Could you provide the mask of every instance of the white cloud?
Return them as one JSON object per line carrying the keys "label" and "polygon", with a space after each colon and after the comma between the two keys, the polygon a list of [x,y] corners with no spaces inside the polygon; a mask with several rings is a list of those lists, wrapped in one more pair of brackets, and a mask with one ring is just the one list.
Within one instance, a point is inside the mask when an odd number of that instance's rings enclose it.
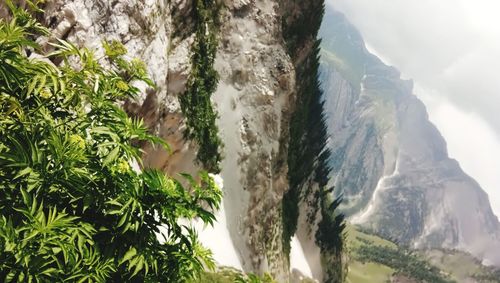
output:
{"label": "white cloud", "polygon": [[496,214],[500,216],[500,72],[500,1],[493,0],[327,0],[336,9],[344,13],[347,17],[360,31],[370,48],[399,69],[405,78],[412,78],[422,87],[416,90],[428,107],[431,119],[438,127],[447,141],[451,157],[458,159],[465,171],[475,178],[489,194]]}
{"label": "white cloud", "polygon": [[446,139],[449,153],[452,157],[460,161],[462,169],[475,178],[478,182],[488,193],[493,211],[498,216],[500,216],[500,190],[497,189],[500,183],[500,174],[497,172],[500,167],[500,140],[491,127],[480,117],[475,113],[463,111],[456,107],[445,98],[434,92],[425,89],[416,84],[415,90],[426,105],[429,112],[431,121],[439,128],[442,134]]}
{"label": "white cloud", "polygon": [[500,80],[497,76],[500,65],[500,17],[496,16],[500,9],[500,1],[492,0],[359,0],[329,0],[335,8],[343,12],[360,30],[368,44],[378,53],[384,55],[402,71],[405,76],[414,78],[424,85],[437,90],[462,109],[475,112],[493,126],[496,132],[500,134],[500,120],[496,118],[496,106],[500,104]]}

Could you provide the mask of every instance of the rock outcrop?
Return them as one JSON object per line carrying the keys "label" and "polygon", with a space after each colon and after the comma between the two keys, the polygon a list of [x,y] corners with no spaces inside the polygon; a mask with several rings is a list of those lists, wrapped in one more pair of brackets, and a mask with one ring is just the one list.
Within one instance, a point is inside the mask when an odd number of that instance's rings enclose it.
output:
{"label": "rock outcrop", "polygon": [[286,156],[286,149],[282,143],[287,141],[288,117],[291,111],[290,103],[295,85],[295,76],[294,67],[284,45],[279,18],[277,1],[228,1],[229,10],[223,16],[220,32],[221,37],[216,66],[221,78],[218,89],[213,98],[220,115],[219,126],[224,144],[224,157],[221,175],[224,180],[225,188],[224,205],[230,233],[236,248],[239,252],[243,269],[250,271],[269,272],[282,280],[288,277],[287,255],[282,252],[280,208],[283,194],[287,188],[287,166],[283,161]]}
{"label": "rock outcrop", "polygon": [[[223,217],[233,243],[219,243],[235,250],[239,260],[235,265],[247,271],[260,273],[269,272],[280,281],[288,281],[290,273],[288,255],[283,249],[282,231],[283,227],[281,211],[283,195],[288,188],[287,161],[290,120],[294,107],[297,86],[295,70],[297,64],[312,51],[316,33],[294,39],[293,46],[284,40],[283,25],[293,22],[303,14],[307,16],[315,12],[307,10],[322,8],[323,0],[313,1],[309,4],[293,1],[225,0],[216,2],[221,6],[217,30],[218,47],[214,66],[220,78],[216,92],[212,96],[213,106],[218,113],[217,126],[224,146],[221,150],[223,157],[220,175],[224,181]],[[97,58],[103,54],[101,42],[105,40],[116,40],[123,43],[129,52],[127,56],[143,60],[156,89],[149,89],[144,85],[138,85],[144,94],[135,101],[128,101],[123,105],[130,115],[141,116],[153,132],[166,139],[172,149],[171,153],[145,146],[144,165],[159,168],[169,173],[187,172],[192,174],[204,168],[196,161],[198,144],[185,138],[186,121],[178,99],[185,93],[191,73],[192,46],[196,40],[194,28],[198,19],[192,13],[197,1],[189,0],[116,0],[50,0],[41,5],[45,13],[39,18],[54,32],[54,36],[96,51]],[[50,49],[47,41],[52,38],[40,43]],[[313,20],[321,21],[321,13]]]}

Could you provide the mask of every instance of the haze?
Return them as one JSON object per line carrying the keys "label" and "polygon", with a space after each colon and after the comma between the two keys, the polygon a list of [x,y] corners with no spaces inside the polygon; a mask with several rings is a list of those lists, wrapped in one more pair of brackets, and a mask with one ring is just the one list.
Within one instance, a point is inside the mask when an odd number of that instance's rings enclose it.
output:
{"label": "haze", "polygon": [[360,30],[370,50],[401,71],[404,77],[415,80],[415,94],[423,100],[427,107],[431,121],[435,123],[447,141],[450,156],[458,160],[465,172],[475,178],[489,195],[495,215],[500,216],[500,80],[499,76],[500,64],[500,1],[490,0],[328,0],[328,4],[345,14],[350,21]]}

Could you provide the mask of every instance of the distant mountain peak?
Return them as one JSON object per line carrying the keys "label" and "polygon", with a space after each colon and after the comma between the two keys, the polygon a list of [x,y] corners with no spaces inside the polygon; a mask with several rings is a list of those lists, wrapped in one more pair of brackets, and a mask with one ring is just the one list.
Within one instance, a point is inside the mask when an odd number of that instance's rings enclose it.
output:
{"label": "distant mountain peak", "polygon": [[384,236],[418,248],[433,247],[459,249],[469,252],[489,263],[500,265],[500,225],[491,208],[488,197],[475,180],[463,172],[457,161],[449,158],[445,141],[437,129],[429,120],[425,106],[413,93],[413,81],[400,79],[400,73],[396,68],[386,65],[375,56],[368,52],[360,34],[341,13],[329,9],[326,14],[320,35],[323,39],[322,74],[321,79],[324,90],[326,111],[329,118],[330,142],[333,157],[331,163],[333,170],[332,183],[344,197],[343,211],[355,222]]}

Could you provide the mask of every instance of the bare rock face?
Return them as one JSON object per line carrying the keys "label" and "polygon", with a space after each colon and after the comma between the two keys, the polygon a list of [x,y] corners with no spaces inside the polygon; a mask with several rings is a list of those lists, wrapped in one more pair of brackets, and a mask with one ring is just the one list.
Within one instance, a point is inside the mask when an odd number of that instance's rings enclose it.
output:
{"label": "bare rock face", "polygon": [[231,6],[234,10],[224,13],[220,32],[221,39],[216,63],[216,67],[221,77],[219,87],[214,97],[220,117],[218,124],[225,144],[224,151],[225,156],[222,165],[222,175],[226,187],[224,203],[229,230],[236,248],[240,252],[243,269],[248,270],[255,270],[272,273],[283,280],[288,276],[288,266],[282,251],[280,210],[283,194],[287,187],[287,177],[286,156],[281,143],[287,139],[289,106],[294,84],[294,70],[283,44],[279,19],[277,1],[234,1]]}
{"label": "bare rock face", "polygon": [[253,0],[226,0],[225,3],[226,7],[227,7],[234,10],[239,10],[247,8],[250,9],[252,8],[250,6],[256,2]]}
{"label": "bare rock face", "polygon": [[330,146],[332,151],[333,184],[344,197],[343,211],[350,216],[350,220],[389,238],[420,248],[435,247],[465,250],[488,263],[500,265],[500,224],[492,211],[486,194],[474,180],[461,170],[459,163],[448,157],[446,142],[434,125],[430,122],[424,105],[412,92],[412,81],[401,80],[397,70],[384,64],[376,57],[368,53],[358,32],[347,21],[344,16],[336,12],[331,12],[325,16],[325,23],[323,27],[324,49],[321,80],[325,89],[326,106],[329,118],[329,128],[332,138]]}

